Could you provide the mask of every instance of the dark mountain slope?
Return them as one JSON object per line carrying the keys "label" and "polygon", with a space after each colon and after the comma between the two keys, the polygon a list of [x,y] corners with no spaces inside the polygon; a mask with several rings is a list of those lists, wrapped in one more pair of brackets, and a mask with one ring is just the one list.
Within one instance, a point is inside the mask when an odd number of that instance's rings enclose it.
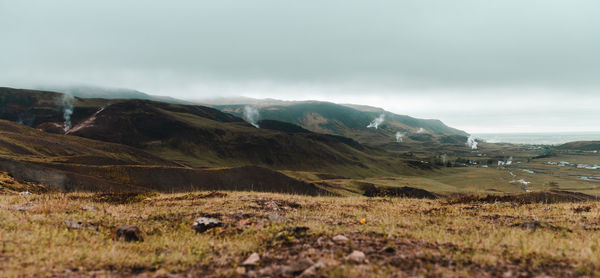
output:
{"label": "dark mountain slope", "polygon": [[315,195],[327,195],[331,194],[312,184],[296,180],[275,171],[259,167],[250,167],[207,169],[195,169],[181,166],[138,149],[118,144],[102,142],[74,136],[49,134],[12,122],[0,120],[0,172],[7,172],[18,181],[38,183],[64,191],[145,191],[154,190],[168,192],[195,190],[247,190]]}

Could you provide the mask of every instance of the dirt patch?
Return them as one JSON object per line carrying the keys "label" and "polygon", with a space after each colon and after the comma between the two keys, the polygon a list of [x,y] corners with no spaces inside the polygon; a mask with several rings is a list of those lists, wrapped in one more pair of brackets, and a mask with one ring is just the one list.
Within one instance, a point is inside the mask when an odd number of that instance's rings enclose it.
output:
{"label": "dirt patch", "polygon": [[253,201],[258,205],[259,210],[260,209],[273,211],[286,210],[297,209],[302,207],[302,205],[296,202],[287,200],[262,199],[257,199]]}
{"label": "dirt patch", "polygon": [[479,203],[485,203],[508,202],[520,204],[547,203],[547,204],[556,203],[581,202],[592,201],[598,201],[598,198],[594,196],[576,192],[553,190],[551,191],[533,192],[521,194],[505,195],[487,195],[483,196],[477,195],[454,195],[448,198],[447,204]]}
{"label": "dirt patch", "polygon": [[438,197],[434,194],[426,190],[403,186],[405,187],[376,187],[372,185],[365,188],[364,196],[371,197],[400,197],[405,198],[428,199],[437,199]]}
{"label": "dirt patch", "polygon": [[[440,244],[399,237],[389,237],[381,234],[371,233],[363,234],[358,232],[345,234],[349,241],[345,244],[335,243],[330,236],[315,235],[303,230],[303,232],[283,231],[275,235],[267,244],[266,250],[261,254],[260,264],[256,266],[247,266],[239,277],[296,277],[311,266],[320,263],[323,267],[317,272],[317,276],[330,276],[345,265],[355,264],[346,257],[355,250],[363,252],[366,258],[365,266],[362,270],[364,275],[372,274],[370,267],[377,269],[385,269],[401,277],[408,276],[442,276],[449,273],[466,273],[475,277],[533,277],[541,275],[549,275],[553,277],[570,277],[576,273],[572,263],[567,261],[560,261],[548,258],[548,264],[536,265],[526,262],[534,258],[501,261],[497,266],[480,265],[463,256],[456,258],[449,257],[443,254],[450,252],[457,252],[467,254],[474,250],[464,250],[452,244]],[[221,273],[226,273],[226,269],[233,266],[216,262],[208,267],[221,268]],[[202,273],[208,274],[212,269],[203,269]]]}

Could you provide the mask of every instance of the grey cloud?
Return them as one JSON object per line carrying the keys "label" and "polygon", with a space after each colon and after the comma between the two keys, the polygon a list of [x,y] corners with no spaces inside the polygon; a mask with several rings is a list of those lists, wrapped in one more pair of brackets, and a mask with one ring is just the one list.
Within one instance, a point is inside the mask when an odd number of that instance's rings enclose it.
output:
{"label": "grey cloud", "polygon": [[[398,102],[405,98],[420,98],[433,102],[441,95],[453,94],[458,103],[480,97],[480,106],[496,111],[512,108],[494,105],[494,99],[503,100],[494,92],[499,88],[512,88],[511,96],[544,92],[546,96],[566,95],[596,99],[594,95],[600,85],[600,27],[600,2],[591,0],[571,1],[564,0],[494,1],[467,0],[357,1],[353,0],[299,1],[264,0],[252,1],[221,0],[217,1],[83,1],[69,0],[47,1],[16,1],[0,0],[0,33],[3,37],[0,47],[0,84],[18,86],[45,83],[83,83],[140,89],[151,93],[198,99],[221,93],[294,99],[311,96],[332,100],[356,99],[364,95],[388,96]],[[434,117],[458,114],[459,109],[441,113],[446,107],[431,105],[428,109],[407,112]],[[390,109],[401,109],[402,105],[388,104]],[[541,117],[539,113],[528,112],[531,117]],[[560,101],[555,101],[550,107],[560,107]]]}

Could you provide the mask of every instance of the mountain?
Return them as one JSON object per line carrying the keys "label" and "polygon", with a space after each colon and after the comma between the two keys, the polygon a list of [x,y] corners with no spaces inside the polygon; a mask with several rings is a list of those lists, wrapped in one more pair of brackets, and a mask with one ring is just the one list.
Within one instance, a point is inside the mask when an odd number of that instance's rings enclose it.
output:
{"label": "mountain", "polygon": [[81,85],[76,86],[43,86],[36,88],[39,90],[57,92],[81,98],[92,98],[115,99],[139,99],[159,101],[178,104],[191,104],[191,102],[186,101],[170,97],[150,95],[136,90],[121,88],[111,88],[95,86]]}
{"label": "mountain", "polygon": [[190,167],[235,167],[253,165],[276,169],[328,172],[351,177],[413,173],[423,169],[418,162],[395,155],[391,155],[384,150],[363,145],[352,139],[338,135],[317,133],[293,124],[277,121],[261,122],[267,128],[255,128],[240,118],[213,108],[194,105],[184,105],[136,99],[92,99],[76,97],[72,98],[62,94],[50,92],[0,88],[0,118],[23,123],[40,130],[131,146],[167,160]]}
{"label": "mountain", "polygon": [[[318,133],[331,134],[351,138],[361,143],[373,145],[380,145],[396,141],[396,135],[398,131],[403,137],[403,141],[408,142],[439,141],[444,136],[463,136],[466,143],[467,133],[447,126],[442,122],[438,120],[420,119],[392,113],[379,108],[354,105],[343,105],[327,102],[309,101],[307,102],[292,102],[281,105],[257,105],[260,115],[260,119],[282,121],[298,125],[305,129]],[[232,104],[228,105],[214,105],[215,108],[239,117],[244,117],[244,104]],[[378,118],[381,122],[376,128],[373,124]]]}

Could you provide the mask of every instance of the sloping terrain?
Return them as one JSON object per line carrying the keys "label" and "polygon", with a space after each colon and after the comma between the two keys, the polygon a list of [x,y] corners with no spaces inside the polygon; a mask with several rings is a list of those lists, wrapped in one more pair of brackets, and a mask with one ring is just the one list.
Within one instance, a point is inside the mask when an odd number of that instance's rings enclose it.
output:
{"label": "sloping terrain", "polygon": [[[600,234],[599,207],[597,202],[549,204],[490,203],[449,204],[444,200],[354,197],[343,198],[248,192],[191,192],[175,194],[105,194],[76,193],[21,196],[0,194],[0,230],[2,237],[0,267],[3,277],[303,277],[598,277],[600,273],[600,257],[596,248]],[[141,241],[118,240],[116,229],[122,225],[136,225]],[[191,227],[200,216],[221,224],[198,233]]]}
{"label": "sloping terrain", "polygon": [[600,151],[600,141],[575,141],[577,142],[572,142],[566,143],[556,147],[558,149],[567,150],[571,150],[592,151]]}
{"label": "sloping terrain", "polygon": [[[267,120],[277,120],[292,123],[314,132],[337,135],[351,138],[360,142],[375,145],[396,142],[396,133],[400,132],[403,136],[402,141],[420,141],[439,142],[440,136],[449,135],[465,137],[462,141],[466,142],[467,133],[447,126],[438,120],[431,120],[419,119],[408,116],[394,114],[377,108],[363,109],[359,106],[342,105],[328,102],[307,101],[291,103],[284,105],[256,105],[260,110],[260,119]],[[235,105],[218,105],[213,107],[240,117],[244,117],[244,103]],[[383,115],[382,122],[376,127],[366,127]]]}
{"label": "sloping terrain", "polygon": [[107,143],[78,137],[52,134],[33,129],[26,126],[3,120],[0,120],[0,157],[9,158],[17,158],[21,160],[44,162],[76,164],[95,165],[148,165],[177,166],[177,164],[140,150],[130,147],[118,144]]}
{"label": "sloping terrain", "polygon": [[[382,150],[364,146],[354,140],[337,135],[309,132],[301,127],[280,121],[269,121],[263,122],[265,128],[257,129],[240,118],[209,107],[173,104],[153,101],[132,99],[98,99],[70,98],[54,93],[3,88],[0,93],[4,100],[0,104],[0,110],[5,112],[3,118],[14,121],[19,121],[17,115],[25,115],[34,120],[23,123],[48,132],[59,133],[126,145],[141,149],[165,159],[192,167],[229,167],[255,165],[276,169],[321,171],[351,176],[368,176],[378,174],[410,173],[414,169],[408,168],[405,159],[392,156]],[[69,120],[65,116],[68,111]]]}
{"label": "sloping terrain", "polygon": [[275,171],[259,167],[220,168],[214,169],[197,169],[185,167],[138,149],[123,145],[87,139],[75,136],[52,134],[33,129],[26,126],[7,121],[0,120],[0,170],[13,178],[20,183],[1,184],[3,188],[14,191],[20,188],[36,188],[35,185],[39,184],[63,191],[147,191],[152,190],[168,192],[215,189],[228,190],[246,190],[314,195],[332,195],[312,184],[294,179]]}

